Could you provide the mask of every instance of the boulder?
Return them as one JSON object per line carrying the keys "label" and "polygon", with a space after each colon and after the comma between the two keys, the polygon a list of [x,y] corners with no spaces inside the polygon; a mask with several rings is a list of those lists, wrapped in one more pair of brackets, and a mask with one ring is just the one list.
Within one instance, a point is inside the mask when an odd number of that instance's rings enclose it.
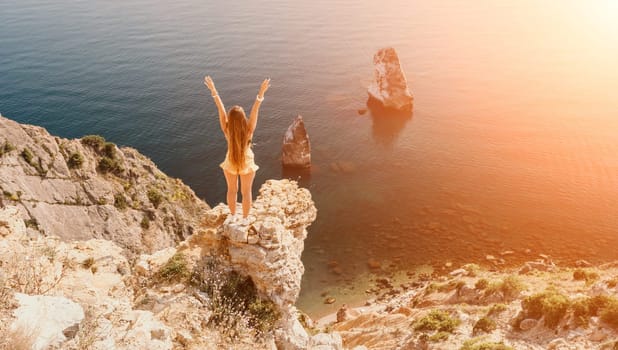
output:
{"label": "boulder", "polygon": [[380,103],[383,107],[400,111],[412,111],[413,97],[409,90],[406,78],[400,63],[397,53],[393,47],[381,48],[374,56],[374,79],[370,84],[368,90],[369,97]]}
{"label": "boulder", "polygon": [[82,307],[76,303],[64,297],[59,297],[36,295],[32,296],[16,292],[15,297],[20,305],[14,312],[15,320],[11,327],[13,332],[19,332],[32,340],[32,349],[38,350],[45,349],[58,345],[64,342],[67,338],[63,330],[79,325],[85,316]]}
{"label": "boulder", "polygon": [[311,167],[311,149],[309,137],[305,128],[302,116],[299,115],[288,128],[284,136],[282,148],[282,162],[283,166],[288,167],[307,168]]}

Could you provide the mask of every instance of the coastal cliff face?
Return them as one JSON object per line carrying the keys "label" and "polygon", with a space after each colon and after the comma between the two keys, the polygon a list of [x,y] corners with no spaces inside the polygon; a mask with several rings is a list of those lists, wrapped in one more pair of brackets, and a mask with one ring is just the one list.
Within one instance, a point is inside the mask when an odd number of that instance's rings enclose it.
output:
{"label": "coastal cliff face", "polygon": [[201,217],[209,207],[178,179],[171,178],[162,173],[152,161],[132,148],[124,147],[120,148],[98,136],[90,136],[74,140],[68,140],[50,135],[44,128],[30,125],[24,125],[0,116],[0,202],[18,207],[20,217],[25,220],[29,229],[46,234],[53,234],[66,241],[99,238],[114,241],[128,253],[153,252],[173,245],[195,232]]}
{"label": "coastal cliff face", "polygon": [[[178,245],[130,260],[124,256],[120,247],[111,241],[98,239],[66,242],[53,235],[33,234],[20,216],[20,206],[5,206],[0,209],[0,290],[3,298],[0,307],[0,332],[3,346],[10,348],[19,342],[28,342],[26,348],[45,349],[50,346],[63,349],[213,349],[225,348],[246,349],[306,349],[333,343],[333,338],[325,334],[311,339],[300,323],[294,304],[300,290],[300,282],[304,269],[300,260],[307,227],[315,219],[316,211],[308,191],[287,180],[270,180],[262,186],[249,221],[230,216],[223,204],[206,212],[197,232]],[[341,339],[335,337],[335,345],[322,349],[340,349]]]}
{"label": "coastal cliff face", "polygon": [[300,323],[294,305],[300,291],[300,283],[304,268],[300,259],[308,227],[317,216],[309,191],[288,180],[269,180],[261,188],[248,220],[230,215],[226,205],[221,204],[211,209],[179,180],[167,177],[147,158],[130,148],[120,148],[93,135],[74,141],[54,137],[42,128],[19,123],[0,117],[0,293],[0,348],[46,349],[50,347],[62,349],[274,349],[341,348],[341,339],[327,335],[311,338]]}

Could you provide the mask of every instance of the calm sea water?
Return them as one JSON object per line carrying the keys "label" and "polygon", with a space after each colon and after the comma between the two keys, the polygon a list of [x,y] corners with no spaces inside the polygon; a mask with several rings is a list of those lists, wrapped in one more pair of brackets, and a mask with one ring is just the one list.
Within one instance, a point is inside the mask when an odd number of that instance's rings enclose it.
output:
{"label": "calm sea water", "polygon": [[[308,238],[303,259],[307,268],[299,305],[315,314],[322,312],[320,292],[339,287],[337,306],[355,295],[353,280],[366,272],[369,257],[404,269],[426,264],[474,262],[510,249],[517,253],[506,262],[524,261],[539,253],[551,254],[558,261],[569,262],[581,258],[599,262],[618,258],[618,70],[618,6],[612,1],[449,1],[387,0],[379,2],[341,1],[188,1],[39,1],[0,1],[0,113],[13,119],[46,127],[51,133],[71,138],[97,133],[118,144],[133,146],[153,159],[166,172],[185,181],[212,206],[225,199],[225,182],[218,165],[224,157],[226,144],[218,128],[217,111],[202,81],[205,74],[212,75],[227,108],[237,103],[249,111],[263,77],[272,77],[272,86],[265,97],[254,141],[258,170],[255,189],[268,178],[301,177],[301,183],[312,191],[319,213]],[[366,104],[366,88],[372,75],[372,55],[384,45],[397,48],[415,98],[413,119],[405,120],[356,112]],[[283,133],[296,114],[303,115],[312,141],[314,166],[310,175],[282,173],[279,157]],[[328,263],[340,265],[342,275],[330,272]],[[335,164],[343,164],[347,171],[340,171]]]}

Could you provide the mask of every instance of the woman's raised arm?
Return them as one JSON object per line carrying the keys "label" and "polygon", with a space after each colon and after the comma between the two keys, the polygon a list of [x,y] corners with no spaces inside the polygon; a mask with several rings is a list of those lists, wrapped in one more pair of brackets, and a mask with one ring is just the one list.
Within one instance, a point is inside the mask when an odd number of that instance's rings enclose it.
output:
{"label": "woman's raised arm", "polygon": [[216,89],[213,81],[210,76],[206,76],[204,80],[204,84],[208,87],[215,102],[217,106],[219,114],[220,127],[224,134],[226,134],[227,115],[225,108],[221,99]]}
{"label": "woman's raised arm", "polygon": [[253,134],[257,124],[259,109],[260,105],[264,98],[264,94],[270,86],[270,78],[266,78],[262,83],[259,91],[253,106],[250,113],[249,122],[249,135]]}

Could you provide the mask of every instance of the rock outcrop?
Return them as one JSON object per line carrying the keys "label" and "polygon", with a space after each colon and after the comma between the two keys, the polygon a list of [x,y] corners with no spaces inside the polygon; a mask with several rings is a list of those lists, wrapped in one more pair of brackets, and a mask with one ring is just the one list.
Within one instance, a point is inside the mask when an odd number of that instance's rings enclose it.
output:
{"label": "rock outcrop", "polygon": [[200,255],[204,254],[204,248],[211,249],[216,245],[218,253],[225,256],[233,269],[244,275],[251,277],[259,293],[276,304],[281,313],[281,318],[277,324],[275,334],[279,349],[307,349],[309,337],[298,320],[297,310],[294,306],[299,294],[301,280],[304,270],[301,258],[308,227],[315,219],[317,212],[308,190],[298,187],[296,182],[287,180],[268,180],[262,187],[252,209],[252,214],[245,220],[229,215],[229,208],[222,203],[207,212],[204,222],[204,229],[186,241],[188,247],[195,246],[201,248]]}
{"label": "rock outcrop", "polygon": [[117,243],[129,253],[152,252],[174,245],[194,232],[201,216],[208,207],[206,203],[196,197],[193,191],[179,180],[168,177],[158,169],[153,162],[132,148],[125,147],[119,148],[100,137],[90,136],[75,140],[68,140],[50,135],[44,128],[21,124],[0,116],[0,202],[20,207],[20,214],[30,228],[44,233],[56,235],[68,241],[96,238],[108,239]]}
{"label": "rock outcrop", "polygon": [[284,136],[282,148],[282,163],[284,167],[307,168],[311,167],[311,149],[309,137],[305,128],[302,116],[299,115],[288,128]]}
{"label": "rock outcrop", "polygon": [[[308,190],[299,188],[293,180],[269,180],[262,187],[248,219],[230,216],[226,206],[221,204],[206,212],[197,232],[175,247],[169,247],[151,254],[142,254],[134,261],[128,260],[114,242],[99,239],[65,242],[52,235],[45,236],[27,227],[20,215],[21,207],[9,206],[0,209],[0,289],[4,303],[0,303],[0,339],[4,333],[8,343],[16,341],[13,330],[32,317],[24,307],[23,299],[44,300],[56,298],[76,308],[69,320],[55,323],[54,327],[43,326],[48,333],[28,333],[27,337],[39,344],[54,342],[60,349],[216,349],[223,348],[248,349],[311,349],[315,343],[315,349],[340,349],[341,338],[334,335],[329,338],[323,335],[313,340],[299,322],[294,304],[300,292],[300,283],[304,268],[300,259],[309,225],[315,220],[316,210]],[[250,329],[230,340],[224,329],[212,326],[214,318],[222,312],[213,300],[217,297],[204,291],[213,289],[214,285],[200,286],[195,273],[206,258],[216,258],[222,269],[229,269],[250,278],[263,300],[272,302],[279,316],[270,331],[257,341],[251,337]],[[238,317],[236,309],[228,311],[230,317]]]}
{"label": "rock outcrop", "polygon": [[408,84],[397,54],[394,48],[389,47],[381,49],[375,54],[373,59],[374,65],[374,78],[368,89],[369,98],[379,102],[384,108],[402,111],[411,111],[413,104],[413,97],[409,90]]}

